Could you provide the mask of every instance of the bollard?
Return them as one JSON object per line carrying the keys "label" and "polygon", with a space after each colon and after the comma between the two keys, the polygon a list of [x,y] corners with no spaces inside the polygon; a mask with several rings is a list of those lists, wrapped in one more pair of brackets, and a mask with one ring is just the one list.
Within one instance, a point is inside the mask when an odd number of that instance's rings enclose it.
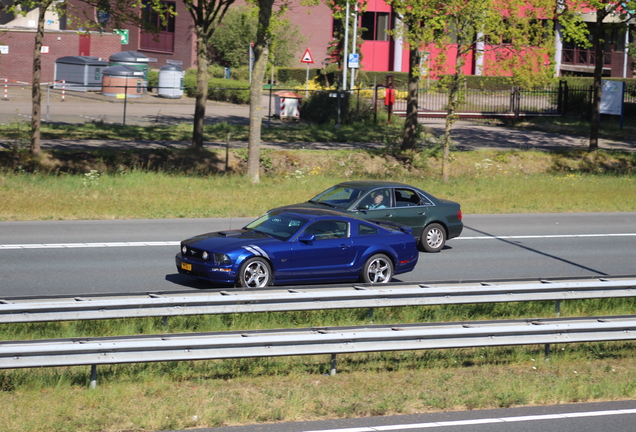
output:
{"label": "bollard", "polygon": [[65,80],[62,80],[62,97],[61,102],[64,102],[65,100]]}
{"label": "bollard", "polygon": [[8,80],[9,79],[5,78],[4,95],[4,96],[3,100],[8,101]]}
{"label": "bollard", "polygon": [[91,389],[95,389],[97,385],[97,367],[94,363],[94,365],[91,365],[90,388]]}

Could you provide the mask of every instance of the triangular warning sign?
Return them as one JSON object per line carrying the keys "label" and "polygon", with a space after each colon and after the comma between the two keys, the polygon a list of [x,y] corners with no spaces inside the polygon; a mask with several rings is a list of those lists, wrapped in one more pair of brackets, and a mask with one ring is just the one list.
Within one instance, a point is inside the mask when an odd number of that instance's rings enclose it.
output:
{"label": "triangular warning sign", "polygon": [[301,62],[306,63],[314,63],[314,61],[309,48],[307,48],[301,60]]}

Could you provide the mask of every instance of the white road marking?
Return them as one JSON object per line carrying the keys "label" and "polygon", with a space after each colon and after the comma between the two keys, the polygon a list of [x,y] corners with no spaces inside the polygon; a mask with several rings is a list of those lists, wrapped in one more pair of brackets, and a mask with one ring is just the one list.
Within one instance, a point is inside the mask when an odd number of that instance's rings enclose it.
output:
{"label": "white road marking", "polygon": [[[180,241],[158,241],[156,242],[114,242],[92,243],[61,243],[39,244],[8,244],[0,245],[0,250],[25,249],[60,249],[83,248],[102,248],[125,247],[167,246],[179,245]],[[452,239],[453,243],[459,240],[494,240],[503,239],[507,240],[526,239],[572,238],[611,237],[636,237],[636,233],[619,233],[615,234],[584,234],[562,235],[532,235],[510,236],[485,236],[459,237]]]}
{"label": "white road marking", "polygon": [[453,241],[462,240],[477,240],[518,239],[532,239],[555,238],[579,238],[602,237],[636,237],[636,233],[618,233],[614,234],[582,234],[560,235],[533,235],[511,236],[471,236],[473,237],[463,236],[457,237],[452,239]]}
{"label": "white road marking", "polygon": [[458,421],[436,422],[413,424],[390,425],[367,427],[321,430],[305,431],[302,432],[371,432],[401,430],[430,428],[485,424],[548,420],[577,418],[597,416],[623,415],[628,414],[636,414],[636,409],[631,409],[627,410],[615,410],[586,412],[525,416],[464,420]]}
{"label": "white road marking", "polygon": [[138,247],[161,246],[176,246],[180,245],[180,241],[160,241],[156,242],[119,242],[97,243],[66,243],[44,244],[14,244],[0,245],[0,250],[19,249],[61,249],[84,248],[103,248],[126,247]]}

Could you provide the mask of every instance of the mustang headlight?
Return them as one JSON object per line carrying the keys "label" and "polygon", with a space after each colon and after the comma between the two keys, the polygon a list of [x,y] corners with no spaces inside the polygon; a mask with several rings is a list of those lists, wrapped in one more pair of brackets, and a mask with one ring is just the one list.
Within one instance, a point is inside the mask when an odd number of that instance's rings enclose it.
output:
{"label": "mustang headlight", "polygon": [[186,255],[185,254],[187,253],[187,247],[184,245],[183,244],[181,250],[182,254]]}
{"label": "mustang headlight", "polygon": [[214,262],[217,264],[222,264],[227,265],[231,264],[231,261],[228,255],[220,253],[215,252],[213,255],[214,255]]}

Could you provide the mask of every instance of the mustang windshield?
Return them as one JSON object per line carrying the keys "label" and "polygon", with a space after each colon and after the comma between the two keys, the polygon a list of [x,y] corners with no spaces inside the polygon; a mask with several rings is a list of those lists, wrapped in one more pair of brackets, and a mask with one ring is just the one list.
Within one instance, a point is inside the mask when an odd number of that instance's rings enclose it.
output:
{"label": "mustang windshield", "polygon": [[283,241],[288,239],[294,235],[308,220],[284,213],[272,212],[264,215],[256,220],[247,225],[244,229],[260,232]]}
{"label": "mustang windshield", "polygon": [[351,204],[359,198],[363,192],[362,190],[350,187],[334,186],[312,198],[309,202],[327,205],[338,208],[347,208],[351,206]]}

